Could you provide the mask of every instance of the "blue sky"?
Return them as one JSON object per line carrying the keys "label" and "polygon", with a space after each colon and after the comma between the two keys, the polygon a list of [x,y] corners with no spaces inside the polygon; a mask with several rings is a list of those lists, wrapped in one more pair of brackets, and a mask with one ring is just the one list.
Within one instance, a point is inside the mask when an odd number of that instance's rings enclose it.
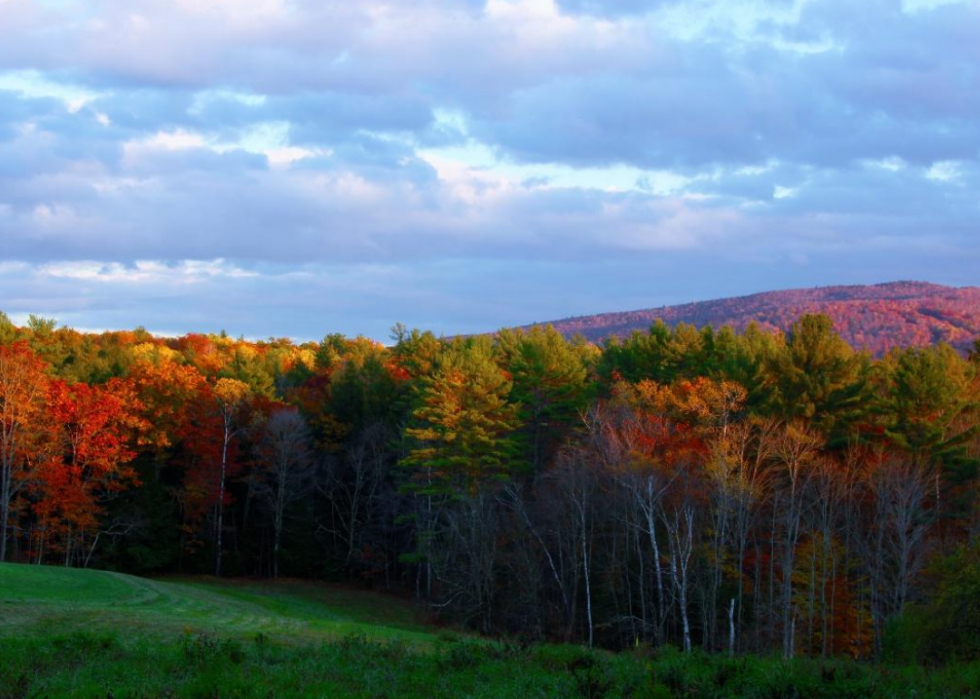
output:
{"label": "blue sky", "polygon": [[632,309],[788,287],[919,279],[957,285],[975,284],[980,255],[980,4],[975,0],[400,0],[0,0],[0,308],[19,321],[32,311],[84,329],[145,327],[164,333],[226,329],[235,335],[317,338],[330,331],[384,338],[395,321],[451,334],[604,311]]}

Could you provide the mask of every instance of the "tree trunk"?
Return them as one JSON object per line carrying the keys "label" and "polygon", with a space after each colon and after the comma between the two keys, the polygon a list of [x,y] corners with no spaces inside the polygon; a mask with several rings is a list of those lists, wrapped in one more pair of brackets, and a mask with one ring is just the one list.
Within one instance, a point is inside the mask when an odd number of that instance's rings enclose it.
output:
{"label": "tree trunk", "polygon": [[592,609],[591,580],[589,559],[587,541],[587,533],[585,509],[580,503],[579,507],[580,511],[581,539],[586,599],[586,611],[588,634],[588,646],[593,648],[594,640],[594,631]]}
{"label": "tree trunk", "polygon": [[735,605],[736,601],[735,598],[731,598],[728,612],[729,626],[729,648],[728,653],[730,658],[734,656],[735,648],[736,631],[735,630]]}
{"label": "tree trunk", "polygon": [[219,489],[217,507],[216,557],[215,566],[215,576],[219,578],[221,574],[222,558],[223,528],[223,509],[225,494],[225,483],[227,464],[227,455],[230,438],[230,425],[227,417],[225,421],[219,481]]}
{"label": "tree trunk", "polygon": [[0,564],[6,560],[8,522],[10,505],[10,476],[6,463],[0,465]]}

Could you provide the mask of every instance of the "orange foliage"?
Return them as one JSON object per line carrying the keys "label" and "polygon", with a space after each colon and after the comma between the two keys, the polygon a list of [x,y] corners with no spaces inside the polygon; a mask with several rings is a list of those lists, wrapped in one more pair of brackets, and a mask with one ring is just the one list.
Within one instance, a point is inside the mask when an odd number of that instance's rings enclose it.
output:
{"label": "orange foliage", "polygon": [[171,361],[150,362],[144,361],[137,363],[131,372],[130,379],[143,409],[142,414],[148,428],[141,434],[140,444],[155,447],[159,449],[171,446],[175,439],[182,420],[185,406],[201,391],[205,383],[199,372],[192,367],[178,364]]}
{"label": "orange foliage", "polygon": [[104,386],[91,386],[81,383],[68,386],[64,381],[53,381],[49,387],[48,408],[52,418],[50,437],[57,450],[41,468],[39,486],[41,494],[35,509],[49,546],[70,552],[74,535],[94,532],[98,525],[98,518],[107,497],[136,483],[136,474],[129,464],[136,455],[131,446],[132,433],[140,427],[132,419],[133,411],[140,407],[132,392],[115,380]]}

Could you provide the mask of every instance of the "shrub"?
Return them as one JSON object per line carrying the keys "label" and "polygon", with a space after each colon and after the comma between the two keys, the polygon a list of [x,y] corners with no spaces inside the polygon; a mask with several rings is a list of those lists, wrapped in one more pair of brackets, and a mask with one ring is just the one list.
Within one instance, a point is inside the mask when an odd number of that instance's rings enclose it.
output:
{"label": "shrub", "polygon": [[922,606],[910,606],[902,616],[892,621],[887,628],[884,647],[888,660],[906,663],[918,660],[934,663],[943,663],[955,661],[971,661],[980,659],[980,541],[976,541],[933,563],[927,576],[932,588],[929,603]]}

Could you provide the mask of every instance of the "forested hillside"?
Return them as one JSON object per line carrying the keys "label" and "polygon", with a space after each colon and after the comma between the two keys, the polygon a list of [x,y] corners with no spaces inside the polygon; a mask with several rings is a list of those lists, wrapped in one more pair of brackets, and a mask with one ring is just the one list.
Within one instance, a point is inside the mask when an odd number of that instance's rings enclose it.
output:
{"label": "forested hillside", "polygon": [[553,321],[552,325],[569,338],[579,332],[590,340],[599,341],[611,336],[625,337],[635,330],[646,331],[654,321],[662,320],[669,325],[682,323],[719,328],[725,325],[743,331],[751,322],[768,331],[786,331],[802,314],[823,313],[831,318],[843,339],[856,349],[867,349],[879,357],[894,347],[923,346],[943,341],[961,350],[968,350],[980,332],[980,287],[955,288],[919,282],[898,282],[870,286],[839,286],[769,292],[739,297],[627,312],[607,313]]}
{"label": "forested hillside", "polygon": [[977,361],[945,345],[894,350],[879,360],[851,350],[824,315],[806,315],[781,334],[657,326],[601,348],[545,328],[450,340],[396,326],[392,346],[329,334],[322,342],[248,341],[213,334],[160,339],[142,331],[83,334],[36,317],[19,328],[0,315],[0,559],[134,572],[333,579],[412,595],[424,611],[482,632],[576,641],[613,648],[673,644],[685,650],[869,657],[891,652],[928,660],[977,657],[975,585],[980,578],[980,548],[968,545],[980,526],[977,492],[980,410]]}

